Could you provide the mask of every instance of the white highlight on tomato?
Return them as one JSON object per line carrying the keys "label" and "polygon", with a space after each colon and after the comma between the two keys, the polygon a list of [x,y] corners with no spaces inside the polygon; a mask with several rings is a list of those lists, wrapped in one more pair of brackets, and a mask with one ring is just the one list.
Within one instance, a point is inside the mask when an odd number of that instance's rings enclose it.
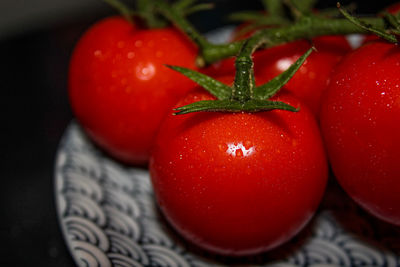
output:
{"label": "white highlight on tomato", "polygon": [[277,63],[277,68],[281,71],[285,71],[290,67],[293,62],[294,61],[289,58],[284,58],[280,60]]}
{"label": "white highlight on tomato", "polygon": [[139,63],[136,67],[136,76],[141,80],[145,80],[143,81],[149,80],[155,75],[156,71],[156,70],[155,66],[151,63]]}
{"label": "white highlight on tomato", "polygon": [[249,156],[254,153],[255,149],[255,147],[253,146],[247,149],[246,148],[241,142],[237,144],[233,143],[228,143],[228,149],[225,151],[230,155],[231,155],[235,157],[241,155],[245,157]]}

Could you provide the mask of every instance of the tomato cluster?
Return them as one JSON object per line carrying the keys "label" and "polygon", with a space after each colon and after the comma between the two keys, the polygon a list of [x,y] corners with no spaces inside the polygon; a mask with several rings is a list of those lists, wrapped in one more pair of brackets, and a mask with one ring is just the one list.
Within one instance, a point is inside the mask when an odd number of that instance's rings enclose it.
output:
{"label": "tomato cluster", "polygon": [[[172,27],[161,29],[142,29],[120,17],[112,17],[97,23],[78,42],[71,59],[69,78],[70,102],[77,119],[94,142],[117,159],[125,163],[139,165],[148,163],[156,199],[167,220],[187,239],[208,250],[225,255],[249,255],[269,250],[290,239],[302,229],[314,214],[324,193],[327,177],[328,159],[336,178],[352,198],[369,212],[390,223],[400,226],[400,123],[400,52],[400,48],[384,41],[374,40],[353,51],[343,37],[325,36],[313,39],[316,50],[294,76],[272,100],[278,100],[299,108],[297,112],[279,110],[251,113],[198,112],[177,116],[172,115],[172,108],[215,98],[184,76],[164,66],[177,65],[196,70],[197,47],[182,33]],[[254,72],[257,84],[266,82],[284,71],[311,46],[308,41],[298,41],[258,51],[254,55]],[[232,85],[235,72],[233,59],[227,59],[200,71]]]}

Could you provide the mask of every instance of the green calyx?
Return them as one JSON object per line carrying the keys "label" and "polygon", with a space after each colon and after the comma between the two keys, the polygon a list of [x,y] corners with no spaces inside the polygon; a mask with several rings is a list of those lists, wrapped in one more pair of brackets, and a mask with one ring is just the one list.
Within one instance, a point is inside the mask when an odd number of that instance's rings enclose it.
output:
{"label": "green calyx", "polygon": [[312,47],[284,72],[279,75],[270,81],[260,86],[255,86],[255,80],[253,72],[253,63],[250,56],[245,56],[248,50],[245,43],[241,55],[236,60],[236,65],[237,69],[235,77],[235,81],[232,87],[226,85],[219,81],[198,72],[185,68],[174,66],[167,66],[183,74],[197,83],[218,99],[216,100],[210,100],[200,101],[181,107],[175,109],[175,115],[178,115],[201,111],[218,112],[254,112],[267,111],[277,109],[285,110],[295,112],[299,109],[283,102],[268,100],[273,96],[285,85],[305,61],[312,51]]}
{"label": "green calyx", "polygon": [[299,109],[280,101],[260,100],[251,99],[242,103],[238,101],[232,100],[206,100],[197,102],[181,107],[174,109],[177,111],[174,115],[181,115],[194,112],[206,111],[213,112],[227,112],[231,113],[242,112],[249,112],[251,113],[263,111],[267,111],[277,109],[286,110],[294,112],[298,111]]}

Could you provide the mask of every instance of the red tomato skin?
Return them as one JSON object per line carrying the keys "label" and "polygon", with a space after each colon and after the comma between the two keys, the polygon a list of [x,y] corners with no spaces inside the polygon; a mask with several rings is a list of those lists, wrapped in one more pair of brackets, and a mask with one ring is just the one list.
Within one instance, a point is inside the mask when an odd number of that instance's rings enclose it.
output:
{"label": "red tomato skin", "polygon": [[[317,208],[323,194],[327,177],[327,165],[319,130],[313,116],[305,107],[298,112],[278,111],[263,112],[254,114],[206,112],[166,117],[156,140],[149,167],[156,198],[163,213],[176,230],[188,240],[209,251],[220,254],[234,256],[251,255],[269,250],[287,241],[300,231],[310,219]],[[208,93],[198,90],[191,93],[176,106],[181,106],[196,101],[213,99]],[[277,99],[299,106],[299,102],[290,96],[284,94]]]}
{"label": "red tomato skin", "polygon": [[396,225],[400,225],[400,130],[399,120],[400,116],[400,50],[397,46],[383,42],[373,42],[365,45],[348,55],[338,67],[333,76],[332,81],[323,98],[321,114],[321,127],[331,164],[335,175],[342,186],[353,199],[372,214],[383,220]]}
{"label": "red tomato skin", "polygon": [[400,12],[400,2],[396,2],[398,3],[395,3],[387,7],[385,10],[386,11],[392,14],[396,14]]}
{"label": "red tomato skin", "polygon": [[[313,39],[313,44],[317,50],[311,54],[293,77],[284,87],[287,90],[308,106],[316,117],[318,117],[322,92],[326,89],[332,71],[342,58],[346,54],[352,50],[347,40],[342,36],[323,36]],[[312,43],[301,40],[258,51],[253,55],[254,65],[254,72],[260,84],[265,83],[283,72],[310,48]],[[219,62],[209,67],[204,73],[212,75],[224,75],[234,73],[234,58]]]}
{"label": "red tomato skin", "polygon": [[122,161],[132,164],[145,164],[148,160],[151,146],[157,130],[162,119],[179,98],[195,85],[189,79],[167,68],[165,64],[178,65],[194,69],[197,51],[194,45],[179,32],[171,28],[144,30],[139,29],[121,17],[111,17],[98,22],[85,33],[76,45],[72,55],[69,70],[69,94],[71,106],[78,120],[92,139],[109,153]]}

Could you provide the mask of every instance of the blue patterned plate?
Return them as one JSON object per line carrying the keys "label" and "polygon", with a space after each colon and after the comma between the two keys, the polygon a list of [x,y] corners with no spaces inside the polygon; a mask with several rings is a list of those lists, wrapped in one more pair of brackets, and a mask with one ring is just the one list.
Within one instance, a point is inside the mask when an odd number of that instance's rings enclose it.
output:
{"label": "blue patterned plate", "polygon": [[[183,241],[167,224],[159,212],[155,203],[147,170],[124,166],[105,155],[94,146],[77,124],[73,122],[67,130],[58,151],[55,169],[55,195],[59,220],[65,240],[76,263],[80,266],[149,266],[176,267],[229,266],[270,266],[283,267],[306,266],[320,267],[337,266],[400,266],[400,229],[376,220],[358,208],[341,190],[335,182],[331,180],[319,211],[308,226],[290,242],[273,251],[252,258],[226,258],[209,254]],[[215,32],[210,37],[215,42],[222,42],[228,38],[230,30],[226,28]],[[351,40],[354,46],[360,39],[356,37]]]}
{"label": "blue patterned plate", "polygon": [[147,170],[133,168],[124,166],[106,156],[93,145],[77,124],[73,123],[67,130],[59,149],[55,170],[56,198],[59,219],[66,242],[75,261],[80,266],[163,266],[167,267],[180,266],[230,266],[236,263],[245,266],[400,266],[400,230],[372,218],[363,212],[351,201],[346,196],[335,183],[331,182],[320,210],[310,224],[291,242],[271,252],[256,257],[232,259],[210,255],[186,243],[165,223],[156,206]]}

